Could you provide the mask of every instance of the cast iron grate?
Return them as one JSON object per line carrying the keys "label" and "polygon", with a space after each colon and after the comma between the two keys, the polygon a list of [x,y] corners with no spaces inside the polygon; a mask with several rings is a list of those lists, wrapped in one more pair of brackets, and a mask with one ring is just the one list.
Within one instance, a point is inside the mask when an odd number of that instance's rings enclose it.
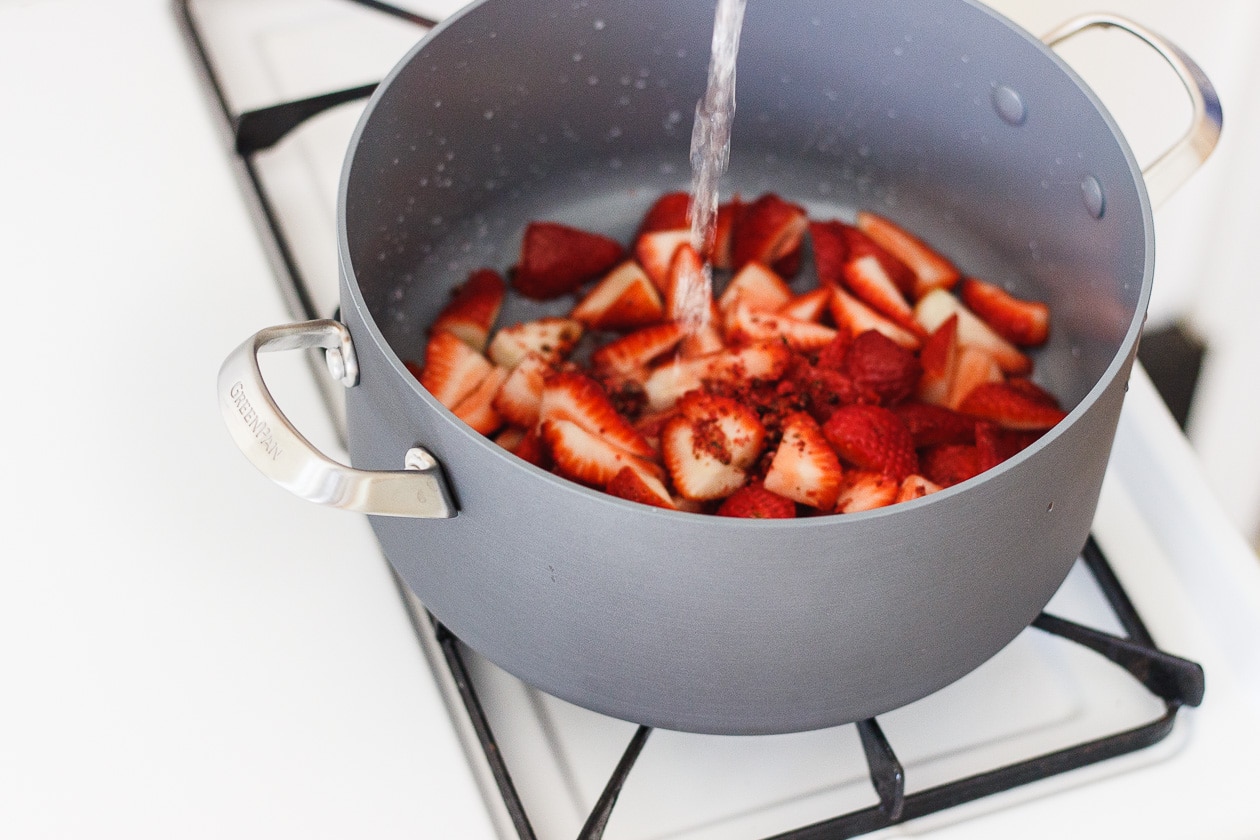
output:
{"label": "cast iron grate", "polygon": [[[1126,635],[1117,637],[1043,612],[1031,625],[1044,632],[1094,651],[1121,667],[1164,704],[1164,713],[1145,724],[908,794],[903,766],[874,718],[855,723],[879,804],[788,831],[766,840],[832,840],[857,836],[1151,746],[1170,734],[1179,709],[1200,704],[1204,691],[1204,675],[1200,665],[1160,651],[1092,536],[1080,555]],[[370,96],[376,85],[364,85],[240,113],[233,112],[191,9],[193,0],[173,0],[177,19],[198,68],[222,119],[246,196],[250,199],[292,315],[301,318],[320,318],[253,157],[278,142],[306,120],[337,105]],[[429,616],[462,701],[516,831],[523,840],[537,838],[473,685],[458,639]],[[614,814],[614,806],[653,730],[643,725],[636,730],[581,831],[577,840],[600,840]],[[344,0],[427,27],[435,24],[432,20],[377,0]]]}

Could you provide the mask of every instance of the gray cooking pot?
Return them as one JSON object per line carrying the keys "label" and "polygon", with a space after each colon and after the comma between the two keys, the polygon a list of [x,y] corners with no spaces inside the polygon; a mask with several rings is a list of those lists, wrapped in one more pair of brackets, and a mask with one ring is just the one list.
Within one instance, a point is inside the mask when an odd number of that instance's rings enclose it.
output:
{"label": "gray cooking pot", "polygon": [[[421,387],[402,362],[422,357],[427,325],[472,268],[511,266],[527,220],[554,219],[627,239],[657,194],[686,187],[691,116],[704,87],[713,9],[711,2],[592,0],[482,0],[436,28],[394,70],[372,98],[352,140],[340,190],[341,323],[325,321],[262,330],[225,362],[219,384],[225,420],[246,455],[276,481],[306,498],[369,514],[386,556],[426,606],[470,646],[527,682],[569,701],[630,721],[711,733],[769,733],[811,729],[868,718],[929,694],[977,668],[1026,627],[1059,587],[1088,535],[1149,296],[1153,264],[1151,199],[1167,194],[1209,154],[1220,128],[1219,105],[1208,81],[1177,49],[1129,22],[1093,17],[1072,22],[1047,43],[1092,26],[1119,26],[1152,44],[1181,74],[1196,109],[1190,133],[1144,175],[1100,102],[1046,44],[969,0],[753,2],[744,23],[727,195],[774,191],[804,204],[815,218],[850,217],[858,207],[889,214],[941,248],[967,271],[1050,302],[1055,336],[1037,356],[1038,377],[1072,408],[1068,417],[1036,444],[994,470],[922,500],[868,513],[787,521],[743,521],[652,509],[595,492],[534,468],[468,428]],[[351,468],[314,451],[277,409],[258,372],[259,351],[323,346],[346,391]],[[566,308],[513,300],[502,323]]]}

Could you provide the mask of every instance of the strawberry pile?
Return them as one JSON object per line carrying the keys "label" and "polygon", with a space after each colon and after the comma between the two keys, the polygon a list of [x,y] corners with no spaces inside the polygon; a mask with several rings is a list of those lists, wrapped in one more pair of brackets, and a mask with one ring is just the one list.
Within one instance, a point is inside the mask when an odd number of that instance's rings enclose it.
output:
{"label": "strawberry pile", "polygon": [[[1049,308],[962,274],[948,259],[890,220],[864,211],[854,223],[810,220],[804,209],[771,193],[747,204],[737,199],[721,206],[712,252],[701,256],[692,248],[685,193],[670,193],[653,203],[628,249],[609,237],[552,222],[529,223],[510,279],[514,292],[537,301],[576,296],[567,317],[547,317],[493,329],[509,285],[494,269],[478,269],[457,289],[431,328],[424,363],[406,363],[424,387],[460,418],[508,451],[561,476],[625,499],[664,508],[729,516],[773,518],[864,511],[924,496],[982,473],[1022,450],[1066,415],[1053,396],[1033,382],[1030,349],[1047,341]],[[728,280],[700,329],[684,329],[683,285],[702,271],[705,261]],[[806,239],[812,247],[816,284],[796,294],[787,281],[800,272]]]}

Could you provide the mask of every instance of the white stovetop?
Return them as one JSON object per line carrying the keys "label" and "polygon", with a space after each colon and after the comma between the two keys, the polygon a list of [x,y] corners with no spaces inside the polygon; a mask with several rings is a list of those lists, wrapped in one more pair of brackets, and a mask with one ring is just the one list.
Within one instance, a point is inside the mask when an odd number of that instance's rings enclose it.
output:
{"label": "white stovetop", "polygon": [[[8,113],[0,151],[0,238],[10,343],[0,528],[0,831],[2,837],[490,837],[491,828],[397,594],[363,519],[310,506],[275,489],[235,452],[218,416],[213,383],[224,354],[258,327],[287,319],[165,0],[3,0],[0,4],[0,84]],[[1231,715],[1260,721],[1260,664],[1247,645],[1219,646],[1222,629],[1260,636],[1260,583],[1239,542],[1207,502],[1180,443],[1168,453],[1176,480],[1191,482],[1193,517],[1208,528],[1218,548],[1166,575],[1203,604],[1226,592],[1227,609],[1186,622],[1182,636],[1209,670],[1208,703],[1195,727],[1212,731],[1213,669],[1231,668]],[[1130,792],[1121,779],[1071,795],[1082,810]],[[297,388],[290,407],[316,439],[320,412],[312,393]],[[1134,439],[1167,420],[1126,420]],[[1044,806],[1036,806],[1027,836],[1046,826]],[[1140,381],[1130,397],[1153,406],[1149,386]],[[1222,782],[1241,792],[1246,776]],[[1255,774],[1251,757],[1237,771]]]}

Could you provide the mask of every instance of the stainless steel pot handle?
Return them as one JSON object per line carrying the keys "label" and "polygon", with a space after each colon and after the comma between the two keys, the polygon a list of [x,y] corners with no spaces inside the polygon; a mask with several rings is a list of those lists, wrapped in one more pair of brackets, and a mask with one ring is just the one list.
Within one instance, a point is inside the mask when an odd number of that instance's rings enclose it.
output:
{"label": "stainless steel pot handle", "polygon": [[365,471],[346,466],[325,456],[300,434],[275,403],[263,379],[257,355],[268,351],[322,348],[328,352],[330,371],[348,388],[358,383],[358,368],[349,331],[338,321],[317,320],[262,329],[232,352],[221,366],[218,383],[220,409],[233,439],[250,461],[273,481],[304,499],[349,511],[380,515],[422,518],[451,518],[457,512],[438,463],[426,450],[417,447],[406,452],[403,471]]}
{"label": "stainless steel pot handle", "polygon": [[1152,205],[1157,206],[1174,193],[1208,158],[1218,142],[1222,125],[1222,112],[1219,98],[1212,83],[1197,64],[1178,47],[1161,36],[1128,19],[1104,13],[1090,13],[1069,21],[1041,38],[1046,45],[1052,47],[1087,29],[1115,27],[1128,32],[1156,50],[1178,75],[1191,99],[1192,111],[1190,128],[1174,145],[1142,171]]}

